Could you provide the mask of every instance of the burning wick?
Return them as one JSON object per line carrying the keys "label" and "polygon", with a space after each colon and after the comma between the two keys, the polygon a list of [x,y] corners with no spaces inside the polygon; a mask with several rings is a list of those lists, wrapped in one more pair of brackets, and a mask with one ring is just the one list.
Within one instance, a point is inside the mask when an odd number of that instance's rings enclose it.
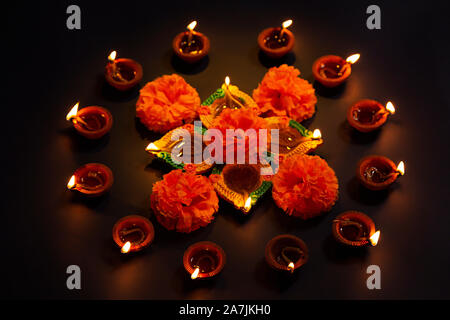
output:
{"label": "burning wick", "polygon": [[200,270],[200,269],[198,266],[191,275],[191,279],[194,280],[198,277]]}
{"label": "burning wick", "polygon": [[293,261],[287,256],[286,252],[294,252],[298,254],[299,255],[299,259],[298,257],[297,261],[302,257],[304,256],[304,252],[299,248],[297,247],[293,247],[287,246],[289,247],[284,247],[281,251],[281,255],[282,259],[286,262],[287,266],[287,269],[291,272],[293,272],[295,267],[295,265]]}
{"label": "burning wick", "polygon": [[293,264],[295,263],[291,262],[287,265],[289,266],[287,267],[290,272],[292,273],[294,270],[295,265]]}
{"label": "burning wick", "polygon": [[375,232],[369,239],[372,245],[372,246],[376,246],[379,240],[380,235],[380,231],[379,230]]}
{"label": "burning wick", "polygon": [[193,31],[197,24],[197,21],[192,21],[187,27],[188,31],[189,29],[188,40],[188,46],[190,46],[192,41],[192,36],[193,38],[194,31]]}
{"label": "burning wick", "polygon": [[116,51],[112,51],[108,57],[109,63],[111,64],[112,70],[112,74],[113,78],[115,78],[121,81],[126,82],[126,79],[123,78],[118,68],[115,60],[117,55],[117,53]]}
{"label": "burning wick", "polygon": [[[78,114],[79,102],[77,102],[71,109],[67,115],[66,116],[66,120],[69,121],[73,121],[71,122],[76,123],[78,122],[84,125],[88,130],[94,131],[96,130],[85,121],[80,117],[76,115]],[[99,119],[93,118],[97,123],[98,127],[101,127],[101,125],[98,120]]]}
{"label": "burning wick", "polygon": [[96,172],[91,172],[91,170],[88,174],[88,177],[93,178],[98,182],[98,184],[94,186],[90,186],[80,183],[76,183],[76,179],[75,175],[72,175],[67,185],[67,188],[71,190],[76,190],[79,186],[81,189],[88,190],[92,190],[90,191],[96,190],[100,188],[105,184]]}
{"label": "burning wick", "polygon": [[131,247],[131,243],[132,242],[128,241],[122,246],[121,251],[121,253],[128,253]]}
{"label": "burning wick", "polygon": [[388,103],[387,101],[386,107],[383,109],[381,109],[372,117],[376,119],[378,117],[376,116],[381,116],[385,114],[389,114],[391,115],[395,114],[396,109],[391,101],[389,101]]}
{"label": "burning wick", "polygon": [[319,129],[315,129],[312,136],[313,139],[321,139],[322,135],[321,136],[321,131]]}
{"label": "burning wick", "polygon": [[236,104],[240,108],[244,108],[244,105],[235,98],[233,96],[229,88],[230,82],[230,78],[227,76],[226,75],[225,82],[225,103],[227,107],[231,108],[232,103]]}
{"label": "burning wick", "polygon": [[397,176],[403,176],[405,173],[405,166],[403,161],[400,161],[398,165],[397,166],[396,171],[395,171],[391,173],[386,176],[386,179],[388,179],[392,176],[396,175]]}
{"label": "burning wick", "polygon": [[351,65],[355,63],[359,60],[360,56],[360,54],[359,53],[351,55],[347,58],[345,63],[340,69],[338,72],[329,68],[327,68],[327,72],[334,74],[334,76],[341,77],[345,72],[349,65]]}
{"label": "burning wick", "polygon": [[247,198],[244,205],[244,209],[245,211],[249,211],[251,208],[252,203],[252,199],[251,197],[247,197]]}
{"label": "burning wick", "polygon": [[293,21],[291,20],[287,20],[282,23],[282,28],[280,34],[280,39],[284,34],[286,29],[290,26],[291,26]]}

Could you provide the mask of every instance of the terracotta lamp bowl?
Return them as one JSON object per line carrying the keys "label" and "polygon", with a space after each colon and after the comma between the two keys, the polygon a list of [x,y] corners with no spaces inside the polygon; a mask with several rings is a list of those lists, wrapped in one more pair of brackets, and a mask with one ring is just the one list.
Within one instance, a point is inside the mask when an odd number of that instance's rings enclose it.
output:
{"label": "terracotta lamp bowl", "polygon": [[[343,58],[335,55],[328,55],[319,58],[315,61],[312,67],[312,70],[314,78],[325,87],[332,88],[337,86],[341,84],[350,76],[351,72],[351,64],[346,62]],[[341,69],[345,68],[345,70]]]}
{"label": "terracotta lamp bowl", "polygon": [[221,272],[226,262],[226,256],[224,251],[221,247],[214,243],[209,241],[205,241],[201,242],[198,242],[190,246],[185,252],[183,258],[183,264],[186,271],[192,276],[198,267],[199,272],[196,278],[201,279],[210,278],[215,276]]}
{"label": "terracotta lamp bowl", "polygon": [[[283,38],[279,39],[279,34],[282,28],[278,27],[276,28],[268,28],[262,31],[258,36],[257,41],[260,49],[269,57],[275,59],[282,57],[292,50],[295,42],[295,38],[293,34],[290,30],[286,29],[284,31]],[[277,37],[275,40],[275,36]]]}
{"label": "terracotta lamp bowl", "polygon": [[122,249],[126,242],[130,242],[131,244],[128,252],[136,252],[141,250],[149,245],[153,242],[154,236],[154,228],[151,222],[146,218],[142,216],[136,215],[130,215],[122,218],[117,221],[114,226],[112,231],[112,235],[115,242]]}
{"label": "terracotta lamp bowl", "polygon": [[339,242],[345,245],[353,247],[361,247],[371,243],[369,239],[375,232],[375,225],[372,219],[363,213],[356,211],[347,211],[337,216],[332,225],[332,232],[335,239]]}
{"label": "terracotta lamp bowl", "polygon": [[193,63],[197,62],[203,58],[209,53],[210,47],[210,42],[208,38],[203,34],[199,32],[194,31],[192,39],[195,47],[191,51],[187,50],[187,41],[189,33],[190,32],[186,31],[178,34],[173,40],[172,45],[174,53],[182,60],[188,63]]}
{"label": "terracotta lamp bowl", "polygon": [[119,58],[114,60],[117,70],[120,74],[123,79],[119,79],[114,75],[113,66],[111,62],[106,65],[105,72],[105,77],[108,83],[116,89],[121,91],[125,91],[130,89],[138,84],[142,80],[143,74],[143,69],[141,65],[137,62],[131,59],[123,58]]}
{"label": "terracotta lamp bowl", "polygon": [[106,109],[102,107],[98,106],[89,106],[79,110],[77,113],[77,118],[80,118],[84,123],[74,120],[73,123],[74,128],[83,136],[89,139],[98,139],[102,137],[109,132],[112,126],[113,122],[113,118],[110,112]]}
{"label": "terracotta lamp bowl", "polygon": [[[265,258],[268,265],[276,270],[293,272],[307,262],[309,257],[308,248],[304,242],[299,238],[295,236],[287,234],[279,235],[271,239],[267,244],[265,250]],[[289,267],[289,262],[293,262],[293,267]]]}
{"label": "terracotta lamp bowl", "polygon": [[347,115],[347,119],[350,125],[357,130],[361,132],[369,132],[377,129],[383,125],[386,121],[389,113],[388,113],[383,105],[378,102],[374,100],[365,99],[357,102],[348,109]]}
{"label": "terracotta lamp bowl", "polygon": [[114,181],[113,174],[109,167],[99,163],[89,163],[80,167],[74,172],[75,180],[75,186],[70,189],[76,190],[86,195],[94,197],[102,195],[108,191],[111,187]]}
{"label": "terracotta lamp bowl", "polygon": [[367,188],[374,191],[386,189],[390,185],[396,180],[399,174],[396,166],[391,160],[383,156],[375,156],[367,156],[361,160],[357,168],[357,177],[362,184]]}

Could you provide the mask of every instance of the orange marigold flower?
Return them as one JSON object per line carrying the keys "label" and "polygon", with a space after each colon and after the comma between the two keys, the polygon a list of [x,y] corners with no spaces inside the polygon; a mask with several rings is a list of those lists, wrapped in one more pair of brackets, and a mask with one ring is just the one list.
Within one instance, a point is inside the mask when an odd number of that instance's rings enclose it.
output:
{"label": "orange marigold flower", "polygon": [[200,107],[200,98],[195,88],[191,87],[182,77],[176,74],[165,75],[154,80],[146,84],[140,91],[140,95],[136,105],[136,112],[142,123],[150,130],[162,133],[166,132],[182,125],[193,121],[197,116],[197,112]]}
{"label": "orange marigold flower", "polygon": [[328,165],[326,161],[317,156],[301,155],[297,155],[286,159],[281,163],[278,173],[274,176],[272,194],[276,204],[288,214],[305,219],[311,218],[331,209],[338,197],[338,181],[334,171]]}
{"label": "orange marigold flower", "polygon": [[300,71],[294,67],[284,64],[279,67],[270,68],[257,88],[253,92],[253,98],[260,109],[261,113],[267,116],[287,116],[299,122],[312,117],[315,112],[315,106],[317,102],[314,89],[310,83],[303,79],[299,78]]}
{"label": "orange marigold flower", "polygon": [[169,230],[175,230],[179,232],[189,233],[207,225],[214,219],[214,214],[218,209],[218,197],[209,179],[203,176],[184,172],[178,169],[164,175],[162,180],[154,184],[151,196],[151,206],[159,223]]}

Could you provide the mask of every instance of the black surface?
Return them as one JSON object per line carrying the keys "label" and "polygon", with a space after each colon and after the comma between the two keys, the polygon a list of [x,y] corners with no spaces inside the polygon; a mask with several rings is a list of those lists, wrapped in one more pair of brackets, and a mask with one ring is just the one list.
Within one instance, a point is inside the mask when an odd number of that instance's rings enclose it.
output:
{"label": "black surface", "polygon": [[[3,64],[8,84],[2,112],[4,187],[2,206],[2,298],[42,298],[257,299],[397,299],[450,298],[450,277],[448,133],[449,120],[448,75],[448,26],[444,5],[434,1],[376,1],[382,7],[382,30],[370,31],[365,26],[367,1],[273,1],[223,2],[201,1],[166,2],[128,1],[124,2],[76,1],[82,10],[82,31],[68,31],[65,26],[67,1],[41,2],[26,5],[19,3],[8,9],[7,46],[2,50],[11,56]],[[151,160],[143,148],[158,136],[147,131],[135,119],[135,103],[139,92],[118,93],[104,82],[103,69],[108,53],[115,48],[121,57],[134,58],[143,65],[144,75],[141,85],[163,74],[179,73],[198,90],[202,100],[219,87],[226,75],[243,90],[251,94],[271,64],[258,53],[256,37],[263,28],[276,25],[292,17],[296,44],[288,62],[300,69],[304,78],[313,81],[311,67],[314,60],[324,54],[348,55],[357,51],[362,55],[346,85],[338,90],[326,91],[316,85],[318,98],[317,113],[307,126],[322,129],[325,143],[317,152],[335,169],[340,185],[340,198],[332,211],[316,219],[303,221],[287,217],[274,204],[269,194],[246,218],[223,202],[216,220],[207,227],[188,235],[165,231],[151,215],[149,197],[153,183],[171,168]],[[360,210],[371,216],[382,233],[378,247],[356,252],[338,248],[331,236],[331,222],[337,214],[350,209]],[[268,269],[263,259],[265,243],[279,233],[292,233],[302,238],[309,246],[310,260],[293,278],[282,277]],[[407,173],[389,191],[375,194],[364,190],[354,181],[355,166],[360,158],[371,153],[385,155],[397,162],[405,159]],[[214,281],[191,281],[182,267],[183,252],[191,243],[209,239],[222,246],[227,254],[227,266]],[[151,248],[133,256],[122,256],[112,240],[111,229],[116,220],[128,214],[148,215],[155,225],[156,237]],[[351,133],[344,119],[348,106],[361,98],[373,98],[382,101],[392,100],[398,108],[380,132],[363,136]],[[115,183],[107,196],[96,200],[87,200],[65,190],[67,180],[77,167],[88,162],[104,162],[114,171]],[[114,124],[109,136],[99,141],[88,141],[77,135],[65,119],[69,107],[79,99],[82,105],[103,105],[113,113]],[[191,70],[172,57],[171,39],[193,19],[199,20],[198,30],[209,36],[211,44],[210,58]],[[366,287],[366,267],[372,264],[380,265],[382,272],[382,290],[369,291]],[[78,264],[82,271],[82,291],[66,289],[66,266]]]}

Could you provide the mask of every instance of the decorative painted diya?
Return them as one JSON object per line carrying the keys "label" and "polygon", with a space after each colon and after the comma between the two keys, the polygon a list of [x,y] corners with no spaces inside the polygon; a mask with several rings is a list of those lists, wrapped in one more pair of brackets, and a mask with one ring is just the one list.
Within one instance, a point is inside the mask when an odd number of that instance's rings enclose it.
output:
{"label": "decorative painted diya", "polygon": [[76,190],[81,193],[85,194],[89,196],[98,196],[102,195],[108,191],[111,187],[113,183],[113,174],[111,170],[106,166],[102,164],[98,163],[90,163],[82,166],[76,170],[70,179],[66,187],[71,190]]}
{"label": "decorative painted diya", "polygon": [[143,70],[141,65],[137,62],[131,59],[123,58],[116,59],[117,51],[112,51],[108,58],[109,61],[105,68],[105,78],[109,84],[118,90],[123,91],[128,90],[137,85],[141,80],[143,76]]}
{"label": "decorative painted diya", "polygon": [[209,108],[209,114],[200,114],[200,119],[206,128],[210,128],[214,120],[224,109],[229,108],[233,109],[242,108],[250,108],[255,110],[258,108],[257,105],[251,97],[245,93],[239,90],[238,86],[230,85],[229,83],[229,79],[230,78],[226,77],[225,82],[220,88],[203,102],[201,106],[205,106]]}
{"label": "decorative painted diya", "polygon": [[321,136],[320,130],[317,129],[313,131],[307,129],[296,121],[285,117],[270,117],[266,119],[269,124],[269,129],[279,129],[279,135],[278,152],[286,157],[289,157],[296,154],[306,154],[312,152],[323,143]]}
{"label": "decorative painted diya", "polygon": [[267,244],[265,250],[265,259],[269,266],[276,270],[293,272],[306,263],[309,257],[307,245],[299,238],[293,235],[287,234],[279,235],[271,239]]}
{"label": "decorative painted diya", "polygon": [[404,162],[402,160],[396,167],[393,161],[383,156],[378,156],[369,156],[362,159],[358,165],[356,174],[360,182],[367,188],[374,191],[386,189],[390,185],[400,176],[404,174],[405,172]]}
{"label": "decorative painted diya", "polygon": [[72,121],[74,127],[78,133],[85,137],[89,139],[98,139],[102,137],[109,132],[112,126],[113,122],[113,118],[111,114],[107,109],[97,106],[89,106],[82,109],[78,111],[79,103],[76,103],[69,112],[66,117],[67,121]]}
{"label": "decorative painted diya", "polygon": [[258,36],[257,41],[260,48],[268,57],[273,58],[280,58],[285,55],[293,49],[295,38],[292,32],[287,29],[292,23],[292,20],[288,20],[282,23],[282,27],[268,28],[262,31]]}
{"label": "decorative painted diya", "polygon": [[214,187],[219,195],[221,197],[235,206],[235,208],[247,214],[265,192],[270,189],[272,183],[263,179],[261,175],[261,165],[243,164],[226,164],[221,171],[218,167],[214,168],[213,173],[218,175],[218,177],[213,183]]}
{"label": "decorative painted diya", "polygon": [[226,261],[226,256],[223,249],[215,243],[207,241],[199,242],[192,245],[185,251],[183,258],[183,264],[186,271],[191,275],[191,279],[202,279],[214,277],[222,271]]}
{"label": "decorative painted diya", "polygon": [[[160,139],[151,143],[146,147],[146,151],[150,154],[155,156],[163,160],[170,165],[178,169],[183,169],[187,163],[192,164],[195,168],[195,173],[204,173],[213,167],[213,164],[210,164],[204,161],[200,163],[195,163],[195,156],[199,157],[199,159],[203,159],[203,151],[206,146],[201,136],[205,133],[206,129],[202,126],[198,133],[197,131],[199,143],[194,143],[196,133],[193,131],[198,129],[192,125],[185,125],[167,133]],[[183,147],[190,145],[190,158],[188,162],[177,163],[172,157],[172,151],[178,155],[176,156],[182,158],[184,150]],[[190,134],[190,143],[187,144],[183,137],[186,129]],[[172,141],[172,136],[180,137],[179,140]]]}
{"label": "decorative painted diya", "polygon": [[343,83],[351,74],[351,65],[355,63],[359,59],[360,55],[359,54],[355,54],[350,56],[345,60],[339,56],[333,55],[329,55],[318,58],[314,63],[312,67],[313,76],[316,80],[324,86],[330,88],[335,87]]}
{"label": "decorative painted diya", "polygon": [[343,244],[353,247],[360,247],[365,246],[370,243],[374,246],[377,244],[380,233],[375,231],[375,225],[372,219],[363,213],[356,211],[347,211],[339,215],[333,220],[332,229],[332,233],[336,240]]}
{"label": "decorative painted diya", "polygon": [[200,60],[204,57],[209,53],[210,46],[210,42],[208,38],[203,34],[199,32],[193,31],[197,24],[197,21],[192,21],[187,27],[188,31],[182,32],[177,35],[173,40],[172,45],[174,52],[179,58],[189,63],[194,63]]}
{"label": "decorative painted diya", "polygon": [[118,220],[115,224],[112,231],[112,235],[115,242],[121,249],[121,253],[135,252],[139,251],[151,244],[154,238],[154,228],[151,222],[145,217],[137,215],[129,215]]}
{"label": "decorative painted diya", "polygon": [[350,125],[357,130],[361,132],[369,132],[377,129],[381,127],[386,121],[388,116],[395,113],[395,108],[392,103],[393,102],[388,102],[385,107],[380,103],[374,100],[366,99],[357,102],[349,108],[347,115],[347,119]]}

